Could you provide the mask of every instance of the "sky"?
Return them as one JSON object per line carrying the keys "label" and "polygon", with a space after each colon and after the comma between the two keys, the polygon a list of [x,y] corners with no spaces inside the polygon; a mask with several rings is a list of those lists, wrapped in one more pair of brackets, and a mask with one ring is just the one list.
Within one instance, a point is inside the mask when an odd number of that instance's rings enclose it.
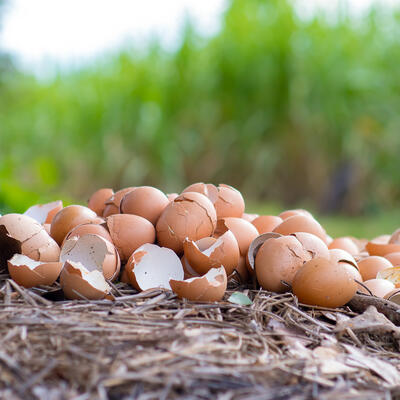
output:
{"label": "sky", "polygon": [[[130,42],[143,43],[155,35],[159,37],[165,47],[173,48],[179,44],[179,33],[186,16],[190,15],[201,35],[213,35],[218,31],[222,15],[228,4],[228,0],[6,0],[6,8],[0,35],[0,47],[13,54],[21,67],[41,74],[47,66],[54,65],[64,67],[81,65],[106,51],[110,51]],[[329,12],[334,12],[346,0],[292,0],[298,2],[300,14],[307,16],[317,8],[322,8]],[[357,13],[362,12],[374,0],[349,0],[350,8]],[[396,4],[400,0],[375,0],[375,2]]]}

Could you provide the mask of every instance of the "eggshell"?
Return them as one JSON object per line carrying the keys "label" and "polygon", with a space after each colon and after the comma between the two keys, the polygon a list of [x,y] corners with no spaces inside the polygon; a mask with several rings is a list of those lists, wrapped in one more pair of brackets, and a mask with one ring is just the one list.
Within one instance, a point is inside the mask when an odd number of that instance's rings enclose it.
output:
{"label": "eggshell", "polygon": [[185,240],[183,245],[185,257],[190,265],[198,274],[203,275],[207,273],[211,268],[218,267],[222,265],[225,269],[228,276],[234,271],[238,264],[240,255],[238,243],[232,232],[228,230],[217,239],[211,237],[203,238],[195,242],[188,239]]}
{"label": "eggshell", "polygon": [[158,288],[171,289],[170,284],[170,279],[182,280],[184,277],[184,271],[180,260],[176,254],[169,248],[163,248],[153,244],[144,244],[135,251],[128,260],[126,267],[131,284],[139,290],[145,290],[153,288]]}
{"label": "eggshell", "polygon": [[186,238],[195,241],[213,234],[216,224],[216,213],[213,205],[207,197],[197,192],[185,192],[179,196],[165,208],[158,221],[156,226],[158,243],[162,246],[170,248],[178,254],[183,253],[183,243]]}
{"label": "eggshell", "polygon": [[62,267],[62,262],[52,262],[46,263],[35,261],[24,255],[16,254],[8,261],[8,270],[13,280],[18,284],[24,287],[28,288],[41,285],[52,285],[56,280],[60,274]]}
{"label": "eggshell", "polygon": [[142,217],[136,215],[126,214],[114,214],[106,218],[107,226],[113,242],[116,247],[123,262],[127,261],[133,252],[142,245],[146,243],[154,243],[155,239],[155,230],[153,225],[149,221]]}
{"label": "eggshell", "polygon": [[99,216],[103,216],[104,210],[106,206],[106,201],[110,199],[114,194],[114,193],[113,189],[109,188],[102,188],[93,193],[89,199],[88,203],[88,207],[92,210]]}
{"label": "eggshell", "polygon": [[363,280],[361,275],[356,261],[352,255],[346,251],[341,249],[329,249],[329,258],[331,262],[340,264],[348,270],[348,271],[357,282],[362,282]]}
{"label": "eggshell", "polygon": [[184,255],[181,257],[181,261],[184,272],[184,279],[189,279],[187,278],[196,277],[200,275],[195,271],[193,269],[188,262],[185,256]]}
{"label": "eggshell", "polygon": [[79,205],[71,205],[64,208],[57,213],[54,217],[51,224],[50,233],[52,238],[60,245],[63,241],[68,232],[69,232],[76,226],[80,224],[93,222],[97,218],[97,214],[93,211],[87,207]]}
{"label": "eggshell", "polygon": [[340,249],[344,250],[353,255],[357,255],[359,252],[359,250],[356,244],[355,244],[353,240],[347,237],[342,237],[338,238],[335,238],[329,245],[329,249]]}
{"label": "eggshell", "polygon": [[200,193],[204,195],[214,204],[218,198],[218,190],[216,186],[212,184],[206,184],[201,182],[199,183],[191,184],[191,185],[185,188],[182,192],[183,193],[192,192],[196,192]]}
{"label": "eggshell", "polygon": [[[383,279],[372,279],[368,280],[363,282],[363,283],[370,291],[374,296],[383,298],[384,296],[395,289],[395,285],[391,282],[389,280]],[[367,294],[371,294],[364,288],[362,287],[358,289],[362,293]]]}
{"label": "eggshell", "polygon": [[43,224],[43,227],[48,235],[50,236],[50,232],[51,224]]}
{"label": "eggshell", "polygon": [[63,204],[61,200],[57,200],[59,201],[51,202],[52,203],[34,205],[29,208],[25,211],[24,215],[26,215],[34,219],[42,225],[46,224],[50,224],[57,212],[58,212],[63,208]]}
{"label": "eggshell", "polygon": [[73,237],[70,239],[66,240],[61,250],[60,259],[61,262],[71,261],[75,262],[79,262],[89,271],[97,270],[103,273],[105,278],[111,280],[116,279],[120,270],[120,259],[114,245],[99,235],[93,234],[86,234],[80,237]]}
{"label": "eggshell", "polygon": [[175,200],[179,195],[178,193],[170,193],[166,195],[168,199],[169,202],[171,202]]}
{"label": "eggshell", "polygon": [[384,297],[384,299],[386,299],[398,305],[400,305],[400,289],[398,288],[397,288],[387,293]]}
{"label": "eggshell", "polygon": [[201,277],[190,278],[186,280],[178,280],[170,279],[170,285],[174,293],[176,293],[178,297],[193,301],[198,301],[209,302],[220,301],[223,297],[227,287],[227,276],[224,267],[213,268],[208,271],[207,274]]}
{"label": "eggshell", "polygon": [[76,237],[80,237],[86,234],[94,234],[98,235],[102,237],[112,243],[112,239],[108,231],[104,225],[104,224],[89,223],[85,223],[76,226],[69,232],[68,233],[64,239],[64,241],[76,236]]}
{"label": "eggshell", "polygon": [[366,249],[371,256],[379,256],[383,257],[388,254],[396,252],[400,252],[400,244],[387,244],[381,243],[377,241],[371,241],[366,244]]}
{"label": "eggshell", "polygon": [[400,267],[398,266],[396,267],[392,267],[381,270],[377,273],[376,278],[379,279],[385,279],[390,281],[391,282],[398,288],[400,287]]}
{"label": "eggshell", "polygon": [[294,236],[302,244],[304,249],[310,254],[312,258],[316,257],[320,257],[324,258],[329,259],[330,255],[327,245],[318,237],[310,233],[306,232],[297,232],[290,235]]}
{"label": "eggshell", "polygon": [[256,218],[252,221],[252,223],[256,228],[258,230],[259,234],[262,234],[267,232],[271,232],[283,221],[280,217],[268,215],[263,215]]}
{"label": "eggshell", "polygon": [[75,299],[82,300],[80,299],[99,300],[103,299],[111,293],[111,288],[100,271],[96,270],[88,271],[80,262],[66,261],[60,275],[60,284],[65,296],[69,299]]}
{"label": "eggshell", "polygon": [[308,216],[304,215],[294,215],[283,220],[283,222],[272,231],[284,235],[289,235],[293,233],[300,232],[306,232],[311,233],[323,240],[325,243],[326,239],[326,232],[318,222],[314,219]]}
{"label": "eggshell", "polygon": [[27,215],[17,214],[6,214],[0,218],[0,227],[5,227],[0,230],[0,257],[2,261],[2,265],[16,253],[20,253],[29,257],[36,261],[40,261],[53,262],[58,261],[60,250],[57,244],[47,233],[43,226],[35,220]]}
{"label": "eggshell", "polygon": [[393,266],[400,266],[400,252],[396,252],[394,253],[390,253],[385,255],[385,258],[392,263]]}
{"label": "eggshell", "polygon": [[102,217],[106,218],[114,214],[119,214],[120,212],[120,203],[122,199],[126,194],[135,189],[135,187],[130,187],[119,190],[113,194],[110,198],[106,200],[105,205],[105,206]]}
{"label": "eggshell", "polygon": [[376,278],[378,273],[379,272],[384,269],[392,267],[392,264],[385,258],[378,256],[370,256],[358,262],[358,267],[362,277],[364,281]]}
{"label": "eggshell", "polygon": [[267,232],[267,233],[262,234],[254,239],[251,243],[248,250],[246,257],[246,266],[248,270],[251,275],[254,273],[255,265],[255,257],[259,249],[264,243],[267,240],[271,238],[275,238],[282,237],[280,234],[271,232]]}
{"label": "eggshell", "polygon": [[245,209],[245,205],[244,200],[240,192],[236,189],[230,186],[224,184],[220,184],[217,189],[218,189],[218,197],[214,204],[216,211],[218,219],[229,217],[235,217],[240,218],[243,214]]}
{"label": "eggshell", "polygon": [[283,220],[284,220],[292,216],[299,215],[305,215],[310,217],[313,218],[312,214],[306,210],[302,209],[295,209],[291,210],[286,210],[279,214],[279,217]]}
{"label": "eggshell", "polygon": [[292,286],[293,292],[298,298],[301,303],[325,307],[334,308],[342,306],[348,302],[355,294],[357,290],[357,284],[347,269],[342,265],[323,258],[314,258],[306,263],[299,269],[294,278]]}
{"label": "eggshell", "polygon": [[250,222],[254,221],[255,219],[259,217],[259,214],[253,214],[247,213],[243,213],[241,218],[242,218],[247,221]]}
{"label": "eggshell", "polygon": [[283,281],[290,285],[296,273],[303,264],[311,259],[311,255],[305,250],[300,242],[294,236],[284,236],[277,238],[273,238],[266,240],[257,253],[255,260],[255,268],[257,279],[263,289],[280,293],[287,291],[288,287],[281,281]]}
{"label": "eggshell", "polygon": [[235,269],[240,278],[240,283],[244,283],[248,282],[250,278],[250,274],[248,268],[246,264],[246,257],[242,256],[240,256],[238,264],[236,268]]}
{"label": "eggshell", "polygon": [[120,206],[121,213],[138,215],[148,220],[154,225],[156,224],[162,212],[169,203],[167,196],[159,190],[153,187],[147,186],[138,187],[125,195],[121,201]]}
{"label": "eggshell", "polygon": [[400,229],[397,229],[390,237],[388,243],[391,244],[400,244]]}
{"label": "eggshell", "polygon": [[217,221],[217,226],[214,237],[219,237],[228,230],[232,232],[235,237],[237,241],[239,246],[240,254],[245,257],[247,254],[248,249],[251,243],[259,234],[257,230],[253,224],[240,218],[232,217],[227,217]]}

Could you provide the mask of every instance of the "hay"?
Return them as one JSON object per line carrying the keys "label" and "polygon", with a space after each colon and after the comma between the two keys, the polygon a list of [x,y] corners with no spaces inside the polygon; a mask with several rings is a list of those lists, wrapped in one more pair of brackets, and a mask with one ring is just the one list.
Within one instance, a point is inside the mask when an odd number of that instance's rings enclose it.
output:
{"label": "hay", "polygon": [[278,294],[231,285],[225,299],[235,290],[245,292],[254,302],[249,306],[241,306],[224,301],[217,304],[193,303],[178,300],[171,292],[156,290],[139,293],[122,283],[114,285],[115,301],[64,301],[57,285],[29,290],[20,287],[3,275],[0,286],[0,399],[202,399],[241,400],[272,399],[381,399],[400,398],[400,361],[398,328],[386,319],[379,318],[380,329],[374,327],[377,312],[375,308],[369,308],[361,315],[347,307],[336,310],[299,306],[292,294]]}

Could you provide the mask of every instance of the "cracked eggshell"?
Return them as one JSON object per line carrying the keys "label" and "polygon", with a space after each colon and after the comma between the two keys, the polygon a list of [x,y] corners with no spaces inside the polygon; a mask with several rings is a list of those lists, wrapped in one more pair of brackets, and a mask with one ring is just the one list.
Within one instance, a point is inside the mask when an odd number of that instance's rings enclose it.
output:
{"label": "cracked eggshell", "polygon": [[80,224],[86,223],[90,223],[96,221],[98,217],[96,213],[87,207],[79,205],[71,205],[64,208],[57,213],[54,217],[51,224],[50,230],[50,234],[53,239],[60,245],[61,245],[66,235],[76,226]]}
{"label": "cracked eggshell", "polygon": [[222,300],[227,287],[227,276],[224,267],[212,268],[204,276],[191,278],[184,280],[178,280],[170,279],[170,285],[172,290],[179,298],[194,301],[213,302]]}
{"label": "cracked eggshell", "polygon": [[343,265],[343,267],[347,268],[349,272],[357,282],[362,282],[363,280],[361,275],[356,261],[352,255],[346,251],[341,249],[329,249],[329,259],[332,263],[336,264],[337,263]]}
{"label": "cracked eggshell", "polygon": [[73,237],[70,239],[66,240],[61,250],[60,259],[61,262],[71,261],[75,262],[79,262],[89,271],[97,270],[104,274],[104,277],[109,280],[113,280],[117,278],[120,270],[120,259],[117,251],[112,243],[100,236],[95,234],[87,234],[80,237]]}
{"label": "cracked eggshell", "polygon": [[247,221],[252,223],[255,219],[259,217],[259,214],[255,214],[243,213],[243,214],[241,218]]}
{"label": "cracked eggshell", "polygon": [[329,249],[341,249],[346,251],[352,255],[354,256],[359,254],[359,249],[358,247],[352,239],[348,237],[340,237],[332,240],[332,241],[329,245]]}
{"label": "cracked eggshell", "polygon": [[24,287],[29,288],[42,285],[52,285],[56,280],[60,274],[62,267],[62,262],[48,262],[50,263],[36,261],[22,254],[15,254],[8,262],[8,270],[13,280],[18,284]]}
{"label": "cracked eggshell", "polygon": [[163,247],[167,247],[173,250],[180,255],[183,251],[183,243],[186,238],[195,241],[213,234],[216,224],[216,212],[214,207],[210,200],[205,196],[196,192],[185,192],[179,196],[165,208],[158,221],[156,226],[158,243]]}
{"label": "cracked eggshell", "polygon": [[314,258],[306,263],[299,269],[294,278],[292,286],[293,292],[298,298],[301,303],[324,307],[334,308],[342,306],[352,299],[356,292],[358,286],[350,272],[342,264],[333,262],[323,258]]}
{"label": "cracked eggshell", "polygon": [[169,202],[171,202],[175,200],[179,195],[178,193],[170,193],[166,195],[168,199]]}
{"label": "cracked eggshell", "polygon": [[370,256],[379,256],[383,257],[387,255],[388,254],[396,252],[400,252],[400,244],[392,244],[382,243],[374,239],[374,240],[367,243],[365,247]]}
{"label": "cracked eggshell", "polygon": [[217,189],[218,189],[218,197],[214,204],[216,211],[218,219],[229,217],[234,217],[241,218],[244,212],[245,208],[245,203],[242,194],[236,189],[228,185],[220,184]]}
{"label": "cracked eggshell", "polygon": [[[364,280],[363,285],[367,287],[374,296],[382,298],[390,292],[394,290],[395,289],[395,285],[391,282],[389,280],[383,279],[371,279],[366,281],[365,282]],[[358,287],[359,292],[369,295],[371,294],[363,287]]]}
{"label": "cracked eggshell", "polygon": [[377,273],[376,278],[379,279],[384,279],[388,280],[394,284],[396,288],[400,288],[400,267],[392,267],[381,270]]}
{"label": "cracked eggshell", "polygon": [[144,244],[135,251],[128,260],[126,267],[128,276],[131,284],[138,290],[145,290],[155,288],[171,289],[169,282],[172,279],[180,280],[184,279],[184,272],[181,261],[177,255],[171,249],[158,246],[154,244]]}
{"label": "cracked eggshell", "polygon": [[[57,244],[47,233],[42,225],[32,218],[26,215],[18,214],[6,214],[0,218],[0,227],[5,226],[0,232],[0,243],[2,263],[4,264],[7,260],[13,256],[13,250],[29,257],[36,261],[42,261],[53,262],[58,261],[60,250]],[[10,239],[12,238],[14,242]]]}
{"label": "cracked eggshell", "polygon": [[94,234],[98,235],[102,237],[112,243],[112,239],[108,231],[105,226],[105,224],[89,223],[85,223],[76,226],[68,233],[64,239],[63,243],[67,240],[73,237],[80,237],[86,234]]}
{"label": "cracked eggshell", "polygon": [[163,192],[156,188],[148,186],[141,186],[143,187],[138,187],[124,196],[121,201],[120,206],[121,213],[138,215],[148,220],[154,225],[156,224],[161,214],[169,203],[167,196]]}
{"label": "cracked eggshell", "polygon": [[387,293],[384,297],[384,299],[388,300],[396,304],[400,305],[400,289],[398,288],[395,289]]}
{"label": "cracked eggshell", "polygon": [[84,299],[95,300],[102,300],[111,293],[111,286],[106,281],[102,273],[97,270],[88,271],[80,262],[66,261],[62,269],[60,276],[60,285],[66,298],[73,300],[75,299],[80,300]]}
{"label": "cracked eggshell", "polygon": [[185,257],[189,264],[198,274],[203,275],[207,273],[211,268],[215,268],[222,265],[225,269],[228,276],[232,273],[237,266],[239,262],[240,253],[238,244],[236,239],[232,232],[229,230],[218,238],[206,237],[195,242],[188,239],[186,239],[183,245]]}
{"label": "cracked eggshell", "polygon": [[34,205],[27,209],[24,214],[34,219],[42,225],[46,224],[50,224],[55,215],[63,208],[63,204],[61,200],[57,200],[59,201],[51,202],[52,203]]}
{"label": "cracked eggshell", "polygon": [[263,216],[259,216],[252,221],[251,221],[258,231],[260,235],[264,233],[271,232],[283,221],[280,217],[269,215],[261,215]]}
{"label": "cracked eggshell", "polygon": [[114,193],[113,189],[109,188],[103,188],[98,190],[92,194],[88,201],[88,207],[92,210],[100,217],[102,217],[106,206],[106,201],[110,199],[114,194]]}
{"label": "cracked eggshell", "polygon": [[378,256],[370,256],[363,259],[358,262],[358,268],[361,274],[363,280],[365,281],[376,278],[378,273],[383,270],[388,268],[392,268],[393,266],[390,261],[385,258]]}
{"label": "cracked eggshell", "polygon": [[302,244],[293,236],[284,236],[276,238],[271,238],[265,241],[259,249],[255,258],[255,270],[258,282],[264,289],[280,293],[287,291],[288,288],[282,281],[292,284],[295,275],[304,263],[311,260],[311,255],[304,249]]}
{"label": "cracked eggshell", "polygon": [[223,218],[217,221],[217,227],[214,234],[214,237],[220,237],[224,233],[229,230],[232,232],[238,243],[241,256],[246,256],[249,247],[251,243],[259,234],[255,226],[249,222],[241,218],[231,217],[226,217],[228,218]]}
{"label": "cracked eggshell", "polygon": [[109,216],[120,213],[120,204],[123,197],[128,193],[135,189],[135,187],[129,187],[120,190],[114,193],[110,198],[105,201],[105,205],[103,213],[103,218],[107,218]]}
{"label": "cracked eggshell", "polygon": [[184,255],[181,257],[181,261],[184,272],[184,279],[189,279],[187,278],[196,277],[200,275],[195,271],[193,269],[188,262],[185,256]]}
{"label": "cracked eggshell", "polygon": [[142,217],[136,215],[126,214],[114,214],[106,218],[106,223],[112,239],[112,241],[117,249],[122,261],[126,262],[135,250],[146,243],[154,243],[155,239],[155,228],[149,221]]}
{"label": "cracked eggshell", "polygon": [[290,210],[286,210],[279,214],[279,217],[283,220],[284,220],[292,216],[299,215],[305,215],[309,217],[313,218],[312,214],[308,211],[303,209],[294,209]]}
{"label": "cracked eggshell", "polygon": [[329,251],[327,245],[318,237],[310,233],[304,232],[297,232],[290,235],[296,237],[298,241],[302,244],[305,250],[309,252],[309,253],[312,258],[316,257],[320,257],[324,258],[329,259],[330,257]]}
{"label": "cracked eggshell", "polygon": [[182,193],[193,192],[197,192],[202,194],[206,196],[214,205],[218,198],[218,190],[216,186],[212,184],[207,184],[200,182],[201,183],[196,183],[189,186],[185,188],[182,192]]}
{"label": "cracked eggshell", "polygon": [[391,262],[394,267],[400,265],[400,252],[396,252],[394,253],[390,253],[386,255],[385,256],[386,259]]}
{"label": "cracked eggshell", "polygon": [[326,233],[322,226],[313,218],[306,215],[294,215],[283,220],[283,222],[276,227],[273,232],[279,233],[283,235],[289,235],[293,233],[300,232],[306,232],[311,233],[323,240],[326,243]]}

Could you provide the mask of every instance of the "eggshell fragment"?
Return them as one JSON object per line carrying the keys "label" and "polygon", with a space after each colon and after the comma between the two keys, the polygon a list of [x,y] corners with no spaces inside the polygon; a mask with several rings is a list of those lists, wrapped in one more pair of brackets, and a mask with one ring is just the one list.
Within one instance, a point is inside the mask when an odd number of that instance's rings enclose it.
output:
{"label": "eggshell fragment", "polygon": [[74,227],[80,224],[86,223],[90,223],[98,218],[96,213],[87,207],[79,205],[71,205],[64,208],[57,213],[54,217],[51,224],[50,233],[52,238],[60,245],[61,245],[67,233],[71,231]]}
{"label": "eggshell fragment", "polygon": [[243,214],[245,209],[245,205],[244,200],[240,192],[236,189],[228,185],[220,184],[217,189],[218,189],[218,197],[214,204],[216,211],[218,219],[229,217],[235,217],[240,218]]}
{"label": "eggshell fragment", "polygon": [[171,202],[176,199],[179,195],[178,193],[170,193],[166,195],[169,202]]}
{"label": "eggshell fragment", "polygon": [[386,299],[396,304],[400,305],[400,289],[398,288],[397,288],[387,293],[384,297],[384,299]]}
{"label": "eggshell fragment", "polygon": [[357,284],[347,269],[342,265],[323,258],[314,258],[303,265],[296,274],[293,280],[293,292],[298,298],[301,303],[325,307],[334,308],[342,306],[348,302],[355,294],[357,290]]}
{"label": "eggshell fragment", "polygon": [[383,257],[388,254],[396,252],[400,252],[400,244],[387,244],[374,240],[375,241],[371,241],[366,244],[366,250],[368,251],[369,255],[379,256]]}
{"label": "eggshell fragment", "polygon": [[52,203],[34,205],[29,208],[25,211],[24,215],[26,215],[34,219],[42,225],[51,223],[53,218],[56,214],[59,211],[63,208],[63,204],[61,200],[57,200],[59,201],[51,202]]}
{"label": "eggshell fragment", "polygon": [[390,237],[389,241],[387,242],[390,244],[400,244],[400,229],[397,229]]}
{"label": "eggshell fragment", "polygon": [[182,280],[184,277],[184,271],[180,260],[176,254],[171,249],[151,244],[144,244],[133,253],[127,263],[126,268],[132,286],[139,290],[145,290],[153,288],[158,288],[171,289],[170,284],[170,279]]}
{"label": "eggshell fragment", "polygon": [[300,232],[307,232],[313,234],[321,239],[326,243],[326,232],[318,222],[313,218],[306,215],[294,215],[283,220],[283,222],[272,231],[284,235],[289,235],[293,233]]}
{"label": "eggshell fragment", "polygon": [[182,193],[193,192],[197,192],[202,194],[206,196],[213,204],[217,201],[218,197],[218,190],[216,186],[212,184],[206,184],[201,182],[199,183],[191,184],[191,185],[185,188],[182,192]]}
{"label": "eggshell fragment", "polygon": [[155,230],[153,225],[149,221],[142,217],[136,215],[126,214],[114,214],[106,218],[107,226],[113,242],[117,249],[122,261],[125,262],[137,248],[146,243],[154,243],[155,239]]}
{"label": "eggshell fragment", "polygon": [[385,279],[391,282],[398,288],[400,287],[400,267],[391,267],[386,269],[380,270],[377,274],[376,278],[379,279]]}
{"label": "eggshell fragment", "polygon": [[358,262],[358,267],[362,277],[364,281],[376,278],[378,273],[383,270],[388,268],[392,268],[392,264],[385,258],[378,256],[370,256],[365,258]]}
{"label": "eggshell fragment", "polygon": [[102,217],[106,218],[111,215],[118,214],[120,213],[120,203],[122,199],[126,194],[135,189],[135,187],[129,187],[120,190],[114,193],[105,203],[105,206]]}
{"label": "eggshell fragment", "polygon": [[362,282],[363,280],[361,275],[356,261],[352,255],[346,251],[341,249],[330,249],[329,252],[329,260],[334,263],[338,263],[348,270],[348,271],[357,282]]}
{"label": "eggshell fragment", "polygon": [[156,224],[161,214],[169,203],[167,196],[158,189],[148,186],[141,186],[143,187],[138,187],[124,196],[121,201],[120,206],[121,213],[138,215],[148,220],[154,225]]}
{"label": "eggshell fragment", "polygon": [[290,210],[286,210],[279,214],[279,217],[283,220],[284,220],[292,216],[299,215],[305,215],[310,217],[313,218],[312,214],[306,210],[302,209],[294,209]]}
{"label": "eggshell fragment", "polygon": [[386,255],[385,256],[386,259],[391,262],[393,266],[400,266],[400,252],[396,252],[394,253],[390,253]]}
{"label": "eggshell fragment", "polygon": [[86,223],[85,223],[76,226],[67,234],[64,240],[64,242],[69,239],[73,237],[80,237],[86,234],[94,234],[98,235],[102,237],[112,243],[112,239],[108,231],[104,225],[106,224]]}
{"label": "eggshell fragment", "polygon": [[241,218],[242,218],[247,221],[250,222],[254,221],[255,219],[259,217],[259,214],[253,214],[247,213],[243,213]]}
{"label": "eggshell fragment", "polygon": [[275,216],[267,215],[263,215],[256,218],[252,221],[251,221],[258,231],[260,235],[267,232],[271,232],[283,221],[282,218]]}
{"label": "eggshell fragment", "polygon": [[240,283],[245,283],[249,281],[250,277],[250,273],[246,263],[246,257],[245,257],[241,255],[237,266],[235,269],[240,278]]}
{"label": "eggshell fragment", "polygon": [[328,248],[326,244],[319,237],[307,232],[297,232],[290,235],[293,236],[302,244],[304,249],[310,254],[312,258],[316,257],[320,257],[324,258],[329,259],[330,256]]}
{"label": "eggshell fragment", "polygon": [[68,261],[64,263],[64,265],[60,275],[60,284],[65,296],[69,299],[76,299],[80,300],[84,299],[95,300],[101,300],[111,293],[111,287],[106,281],[102,273],[96,269],[91,271],[87,270],[80,262]]}
{"label": "eggshell fragment", "polygon": [[255,265],[255,257],[260,248],[264,243],[267,240],[271,238],[277,238],[283,236],[279,234],[271,232],[267,232],[267,233],[262,234],[254,239],[251,243],[248,250],[246,257],[246,265],[250,273],[252,274],[254,273]]}
{"label": "eggshell fragment", "polygon": [[[395,289],[395,285],[391,282],[389,280],[383,279],[371,279],[366,281],[365,282],[364,280],[363,285],[367,287],[372,294],[373,295],[377,297],[383,298],[384,296]],[[360,292],[369,295],[371,294],[363,287],[362,287],[358,289]]]}
{"label": "eggshell fragment", "polygon": [[89,199],[88,203],[88,207],[94,211],[98,216],[103,216],[104,210],[106,206],[106,201],[110,199],[114,194],[114,193],[113,189],[109,188],[102,188],[93,193]]}
{"label": "eggshell fragment", "polygon": [[198,301],[209,302],[220,301],[223,297],[227,287],[227,276],[224,268],[211,268],[204,276],[200,277],[190,278],[186,280],[178,280],[170,279],[170,285],[173,291],[179,298],[184,299],[182,298],[192,301]]}
{"label": "eggshell fragment", "polygon": [[60,259],[61,262],[71,261],[76,262],[80,262],[89,271],[97,270],[104,274],[104,278],[111,280],[116,279],[120,270],[120,258],[113,244],[96,234],[86,234],[80,237],[73,237],[70,239],[66,240],[61,250]]}
{"label": "eggshell fragment", "polygon": [[183,245],[186,259],[195,272],[201,275],[206,274],[212,267],[218,267],[222,265],[225,269],[228,276],[234,271],[238,264],[240,255],[238,243],[232,232],[228,230],[217,239],[211,237],[203,238],[195,242],[188,239],[186,239]]}
{"label": "eggshell fragment", "polygon": [[8,262],[8,270],[13,280],[20,285],[27,288],[43,285],[52,285],[56,280],[60,274],[62,267],[62,262],[51,262],[47,263],[36,261],[22,254],[15,254]]}
{"label": "eggshell fragment", "polygon": [[187,278],[196,277],[200,275],[195,271],[193,269],[188,262],[185,256],[184,255],[181,257],[181,261],[184,272],[184,279],[189,279]]}
{"label": "eggshell fragment", "polygon": [[334,240],[329,244],[329,249],[340,249],[344,250],[353,255],[357,255],[359,252],[359,250],[357,246],[352,239],[351,239],[347,237],[339,237],[339,238],[332,239]]}
{"label": "eggshell fragment", "polygon": [[280,293],[284,292],[288,290],[288,286],[283,283],[291,284],[296,273],[303,264],[311,259],[311,255],[305,250],[300,242],[294,236],[281,236],[283,237],[267,239],[257,253],[255,260],[255,268],[257,279],[260,284],[264,289]]}
{"label": "eggshell fragment", "polygon": [[216,212],[214,207],[210,200],[205,196],[196,192],[185,192],[179,196],[165,208],[158,221],[156,226],[158,243],[163,247],[167,247],[173,250],[180,255],[183,251],[183,243],[186,238],[195,241],[213,234],[216,224]]}

